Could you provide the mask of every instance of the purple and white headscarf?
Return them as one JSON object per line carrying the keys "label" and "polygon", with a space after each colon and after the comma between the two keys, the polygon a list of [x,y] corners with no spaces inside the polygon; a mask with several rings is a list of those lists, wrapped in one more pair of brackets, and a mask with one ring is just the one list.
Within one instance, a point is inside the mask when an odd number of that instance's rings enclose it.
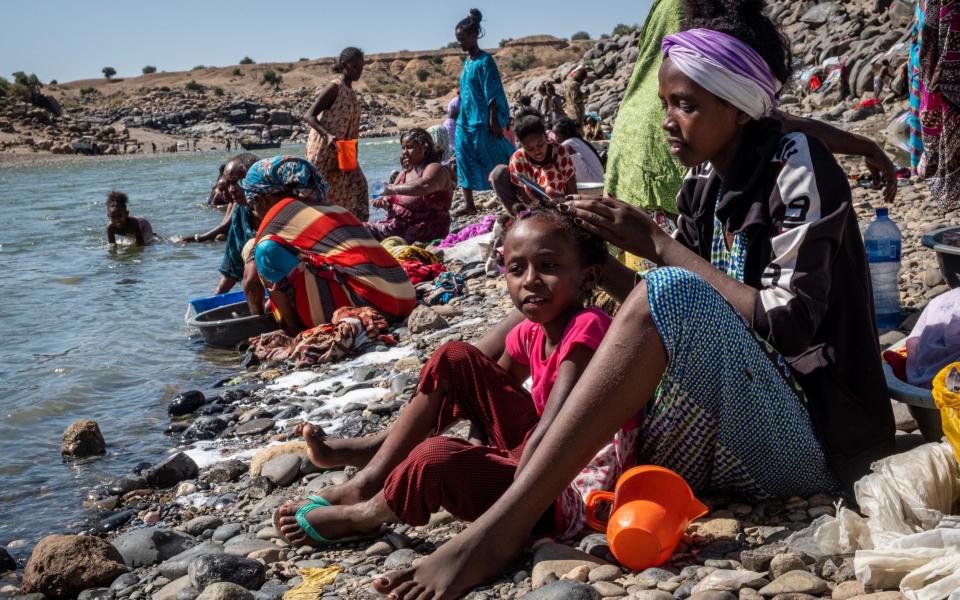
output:
{"label": "purple and white headscarf", "polygon": [[767,62],[752,48],[737,38],[724,33],[708,29],[693,29],[666,36],[662,43],[662,54],[664,58],[669,56],[672,62],[681,72],[706,90],[734,105],[754,119],[759,119],[770,114],[776,104],[776,94],[781,86]]}

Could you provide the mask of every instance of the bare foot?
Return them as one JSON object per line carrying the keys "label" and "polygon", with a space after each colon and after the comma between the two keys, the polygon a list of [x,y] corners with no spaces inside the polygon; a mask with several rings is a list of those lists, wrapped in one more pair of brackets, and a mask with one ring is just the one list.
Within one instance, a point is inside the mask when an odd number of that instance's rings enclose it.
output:
{"label": "bare foot", "polygon": [[453,212],[453,216],[457,217],[470,216],[477,214],[478,210],[475,206],[465,206]]}
{"label": "bare foot", "polygon": [[392,600],[411,600],[422,598],[433,600],[454,600],[474,588],[498,577],[503,571],[520,553],[526,538],[524,534],[500,537],[483,528],[472,527],[462,532],[414,567],[386,574],[374,582],[374,588]]}
{"label": "bare foot", "polygon": [[[341,539],[372,534],[377,532],[383,524],[396,522],[397,518],[389,508],[382,494],[368,501],[351,505],[318,507],[307,513],[306,517],[309,524],[322,536],[333,542]],[[278,508],[274,515],[274,525],[287,541],[295,545],[314,545],[315,543],[300,526],[296,519],[296,513],[303,504],[288,503]]]}

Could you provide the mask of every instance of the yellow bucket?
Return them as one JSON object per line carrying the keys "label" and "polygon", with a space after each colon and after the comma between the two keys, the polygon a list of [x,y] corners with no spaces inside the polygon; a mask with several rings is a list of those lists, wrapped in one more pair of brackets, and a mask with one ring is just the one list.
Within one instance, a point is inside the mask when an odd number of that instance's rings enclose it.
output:
{"label": "yellow bucket", "polygon": [[953,366],[960,369],[960,362],[949,364],[937,374],[933,380],[932,393],[936,404],[941,414],[942,427],[945,435],[950,443],[959,462],[960,460],[960,393],[955,393],[947,389],[946,382],[947,375]]}

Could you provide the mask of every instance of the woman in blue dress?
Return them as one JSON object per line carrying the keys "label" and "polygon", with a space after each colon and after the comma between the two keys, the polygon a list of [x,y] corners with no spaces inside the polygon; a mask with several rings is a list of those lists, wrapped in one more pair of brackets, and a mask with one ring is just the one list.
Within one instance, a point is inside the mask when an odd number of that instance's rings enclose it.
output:
{"label": "woman in blue dress", "polygon": [[507,164],[514,150],[513,146],[504,136],[504,130],[508,127],[510,115],[508,102],[495,61],[490,55],[479,48],[478,41],[483,34],[481,27],[482,13],[476,9],[471,9],[469,16],[459,22],[455,30],[456,38],[462,49],[468,53],[460,79],[460,93],[461,101],[455,140],[458,180],[464,192],[465,206],[460,214],[472,214],[476,212],[472,191],[492,189],[487,178],[496,165]]}

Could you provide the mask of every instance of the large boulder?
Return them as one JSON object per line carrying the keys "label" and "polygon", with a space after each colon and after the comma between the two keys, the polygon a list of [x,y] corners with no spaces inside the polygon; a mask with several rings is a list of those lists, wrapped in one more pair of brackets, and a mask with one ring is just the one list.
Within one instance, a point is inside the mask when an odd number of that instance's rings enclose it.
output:
{"label": "large boulder", "polygon": [[142,475],[150,486],[158,488],[170,487],[184,480],[196,478],[199,474],[199,469],[196,463],[186,454],[179,452],[159,464],[144,471]]}
{"label": "large boulder", "polygon": [[89,419],[82,419],[71,424],[64,430],[61,445],[61,455],[65,458],[71,459],[84,458],[106,454],[106,444],[98,425],[96,421]]}
{"label": "large boulder", "polygon": [[203,591],[211,584],[219,582],[227,582],[236,584],[248,589],[258,589],[265,582],[265,565],[261,562],[230,554],[210,554],[195,559],[189,564],[188,571],[191,584],[195,589]]}
{"label": "large boulder", "polygon": [[194,537],[164,528],[143,528],[126,533],[113,540],[112,544],[117,548],[123,558],[124,563],[130,567],[151,566],[177,555],[186,550],[193,541]]}
{"label": "large boulder", "polygon": [[53,600],[74,598],[86,589],[108,586],[117,577],[127,572],[122,556],[115,547],[97,537],[64,535],[52,535],[41,540],[34,550],[25,568],[23,576],[23,589],[25,593],[41,593]]}

